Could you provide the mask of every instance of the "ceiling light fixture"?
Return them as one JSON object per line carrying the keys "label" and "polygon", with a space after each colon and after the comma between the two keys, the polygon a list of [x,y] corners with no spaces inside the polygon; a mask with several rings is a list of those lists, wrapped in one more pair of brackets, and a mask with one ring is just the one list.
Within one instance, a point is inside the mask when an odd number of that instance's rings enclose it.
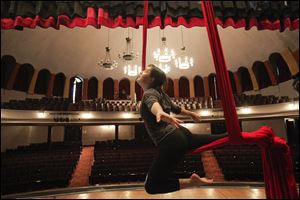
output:
{"label": "ceiling light fixture", "polygon": [[181,35],[182,43],[181,52],[180,56],[175,59],[175,67],[181,69],[189,69],[189,68],[194,66],[194,62],[193,58],[188,56],[186,53],[186,47],[184,46],[183,37],[183,29],[181,25]]}
{"label": "ceiling light fixture", "polygon": [[170,66],[170,62],[174,59],[175,59],[175,51],[166,47],[166,38],[164,35],[164,29],[163,31],[163,36],[161,39],[162,43],[161,44],[161,48],[159,48],[153,52],[154,59],[159,62],[158,67],[164,71],[166,73],[170,72],[171,68]]}
{"label": "ceiling light fixture", "polygon": [[112,60],[110,54],[110,50],[111,50],[109,46],[109,28],[108,31],[108,43],[107,47],[105,47],[106,52],[104,60],[102,60],[99,62],[98,63],[99,66],[107,70],[111,70],[117,68],[118,63],[114,60]]}
{"label": "ceiling light fixture", "polygon": [[137,76],[141,71],[141,67],[136,64],[131,63],[138,58],[138,53],[134,53],[133,50],[133,42],[132,44],[133,38],[133,30],[132,32],[131,39],[129,36],[129,27],[128,29],[128,37],[126,37],[126,47],[125,52],[123,52],[121,56],[121,54],[119,54],[119,58],[121,59],[125,62],[125,66],[123,67],[124,73],[125,74],[129,76]]}

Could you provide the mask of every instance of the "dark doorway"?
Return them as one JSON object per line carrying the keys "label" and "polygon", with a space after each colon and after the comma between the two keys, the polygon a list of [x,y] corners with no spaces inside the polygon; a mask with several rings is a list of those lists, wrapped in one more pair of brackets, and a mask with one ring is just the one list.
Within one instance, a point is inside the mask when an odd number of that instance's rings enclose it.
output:
{"label": "dark doorway", "polygon": [[82,140],[82,127],[80,126],[65,126],[64,137],[64,141],[67,142],[81,142]]}

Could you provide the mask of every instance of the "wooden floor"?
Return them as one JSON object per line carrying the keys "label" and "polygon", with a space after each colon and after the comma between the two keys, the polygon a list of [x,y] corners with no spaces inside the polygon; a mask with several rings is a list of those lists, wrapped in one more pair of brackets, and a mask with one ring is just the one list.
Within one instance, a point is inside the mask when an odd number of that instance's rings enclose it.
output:
{"label": "wooden floor", "polygon": [[178,191],[170,193],[162,194],[151,195],[147,194],[143,188],[127,189],[116,190],[110,191],[94,191],[84,192],[69,194],[63,194],[37,197],[43,199],[266,199],[264,187],[257,187],[241,186],[243,187],[235,186],[226,186],[210,187],[206,187],[185,189]]}

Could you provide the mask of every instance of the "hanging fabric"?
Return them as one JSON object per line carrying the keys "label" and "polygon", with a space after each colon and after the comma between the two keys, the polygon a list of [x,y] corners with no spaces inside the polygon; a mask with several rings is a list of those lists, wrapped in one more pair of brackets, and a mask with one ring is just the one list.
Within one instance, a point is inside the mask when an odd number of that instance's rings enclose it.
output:
{"label": "hanging fabric", "polygon": [[235,107],[235,103],[232,91],[230,80],[226,66],[222,48],[216,25],[215,18],[213,11],[212,2],[203,1],[202,6],[203,15],[206,20],[206,27],[210,44],[211,50],[213,57],[214,64],[216,71],[217,82],[224,112],[224,116],[226,120],[226,125],[231,141],[241,140],[241,138],[239,122]]}
{"label": "hanging fabric", "polygon": [[293,171],[292,158],[290,149],[285,140],[276,136],[270,127],[263,126],[258,130],[250,133],[248,132],[240,132],[239,122],[237,116],[231,89],[230,80],[227,71],[221,45],[215,20],[214,12],[211,1],[203,1],[201,3],[204,16],[206,20],[209,39],[218,81],[227,128],[229,136],[213,142],[207,145],[201,147],[193,151],[194,153],[222,146],[226,144],[256,144],[261,147],[261,151],[264,175],[266,197],[274,199],[298,199],[299,196]]}
{"label": "hanging fabric", "polygon": [[[142,67],[141,65],[142,71],[145,70],[146,64],[146,55],[147,41],[148,17],[148,1],[146,0],[144,2],[144,8],[143,25],[143,34],[142,39],[143,37],[142,55]],[[140,101],[142,97],[143,93],[143,89],[142,91],[141,87],[138,87],[138,91],[136,91],[137,96],[137,100]]]}
{"label": "hanging fabric", "polygon": [[144,9],[143,26],[143,39],[142,56],[142,70],[146,69],[145,68],[146,62],[146,56],[147,40],[147,35],[148,19],[148,1],[146,0],[144,2]]}

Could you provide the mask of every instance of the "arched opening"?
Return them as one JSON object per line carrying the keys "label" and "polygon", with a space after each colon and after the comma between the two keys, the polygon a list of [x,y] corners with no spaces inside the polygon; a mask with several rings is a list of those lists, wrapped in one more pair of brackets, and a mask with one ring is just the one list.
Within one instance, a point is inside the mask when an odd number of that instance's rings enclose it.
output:
{"label": "arched opening", "polygon": [[186,97],[186,98],[190,97],[189,88],[189,80],[185,77],[180,77],[179,82],[179,97]]}
{"label": "arched opening", "polygon": [[9,55],[3,55],[1,59],[1,88],[7,88],[7,84],[10,77],[11,73],[15,67],[16,65],[16,60],[13,56]]}
{"label": "arched opening", "polygon": [[72,77],[70,80],[70,81],[69,98],[71,99],[73,103],[75,103],[79,101],[81,101],[82,97],[83,85],[83,78],[77,75],[77,76]]}
{"label": "arched opening", "polygon": [[62,73],[59,73],[55,75],[53,89],[53,96],[62,97],[64,92],[64,88],[66,76]]}
{"label": "arched opening", "polygon": [[216,74],[214,73],[210,74],[209,74],[208,78],[209,86],[209,92],[210,96],[214,99],[212,100],[215,100],[220,98],[219,95],[217,83]]}
{"label": "arched opening", "polygon": [[174,97],[174,84],[172,79],[171,78],[167,78],[167,81],[165,90],[168,96],[170,97]]}
{"label": "arched opening", "polygon": [[110,78],[105,79],[103,82],[103,98],[107,99],[108,100],[113,100],[114,98],[114,83],[113,79],[109,77]]}
{"label": "arched opening", "polygon": [[88,99],[95,99],[97,98],[98,90],[98,81],[96,77],[91,77],[88,81]]}
{"label": "arched opening", "polygon": [[251,79],[250,74],[247,68],[242,66],[243,67],[239,67],[238,72],[237,70],[239,80],[240,82],[242,92],[249,91],[253,90],[253,85]]}
{"label": "arched opening", "polygon": [[129,79],[125,78],[123,78],[119,83],[119,99],[130,99],[130,83]]}
{"label": "arched opening", "polygon": [[37,79],[35,86],[35,88],[34,93],[39,94],[47,94],[48,86],[51,76],[51,75],[50,71],[46,69],[43,69],[39,71]]}
{"label": "arched opening", "polygon": [[259,89],[262,89],[272,85],[271,81],[268,75],[268,73],[263,62],[259,61],[255,61],[252,67],[252,69],[253,71],[259,86]]}
{"label": "arched opening", "polygon": [[194,80],[194,89],[195,97],[202,97],[206,96],[204,94],[204,85],[202,77],[197,75],[196,77],[195,75],[193,82]]}
{"label": "arched opening", "polygon": [[269,57],[269,60],[272,67],[272,69],[274,73],[278,83],[284,82],[291,79],[291,73],[289,69],[287,64],[283,58],[280,53],[274,52],[276,53],[272,53]]}
{"label": "arched opening", "polygon": [[27,92],[29,88],[30,84],[34,71],[34,69],[32,65],[30,64],[23,64],[21,65],[16,77],[13,89],[19,91]]}

